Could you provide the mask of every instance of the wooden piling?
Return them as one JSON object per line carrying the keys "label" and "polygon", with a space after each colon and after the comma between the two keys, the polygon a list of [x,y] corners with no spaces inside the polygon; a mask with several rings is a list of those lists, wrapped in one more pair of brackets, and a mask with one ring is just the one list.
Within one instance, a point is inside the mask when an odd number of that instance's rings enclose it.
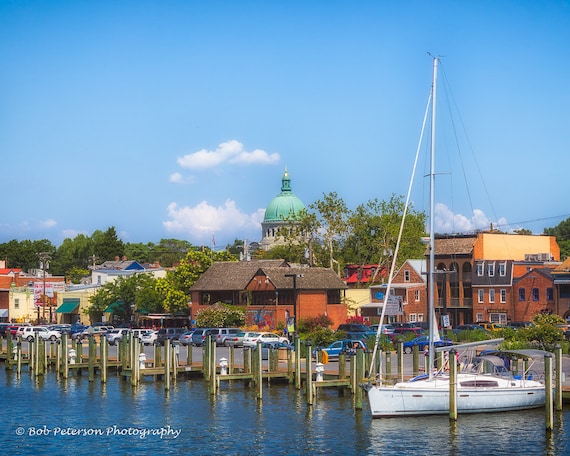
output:
{"label": "wooden piling", "polygon": [[392,378],[392,363],[391,359],[392,355],[389,349],[387,352],[386,350],[385,361],[385,378],[387,382],[391,382]]}
{"label": "wooden piling", "polygon": [[256,348],[254,352],[255,353],[256,375],[256,396],[258,401],[261,401],[263,396],[263,364],[262,355],[261,342],[258,341]]}
{"label": "wooden piling", "polygon": [[165,340],[164,343],[165,354],[164,359],[165,360],[164,365],[164,387],[166,391],[170,391],[170,364],[171,360],[170,349],[171,346],[169,340]]}
{"label": "wooden piling", "polygon": [[89,339],[88,346],[88,378],[89,382],[94,382],[95,372],[96,350],[96,346],[94,336],[90,335],[88,341]]}
{"label": "wooden piling", "polygon": [[355,396],[355,409],[362,410],[363,406],[363,389],[359,385],[362,380],[363,376],[364,362],[364,354],[361,349],[357,351],[354,357],[355,367],[355,380],[353,392]]}
{"label": "wooden piling", "polygon": [[545,407],[546,419],[545,426],[547,431],[552,431],[554,422],[553,417],[553,394],[552,390],[553,382],[552,355],[551,353],[546,353],[544,357],[545,379]]}
{"label": "wooden piling", "polygon": [[397,361],[398,371],[398,380],[399,382],[403,382],[404,378],[404,351],[403,342],[399,341],[397,347],[397,355],[398,363]]}
{"label": "wooden piling", "polygon": [[312,373],[312,347],[310,343],[306,343],[306,390],[307,404],[312,406],[313,402],[313,396]]}
{"label": "wooden piling", "polygon": [[301,389],[301,344],[300,337],[296,334],[294,340],[295,354],[296,352],[295,361],[295,380],[294,385],[296,389]]}
{"label": "wooden piling", "polygon": [[556,384],[555,389],[556,393],[555,404],[555,409],[558,411],[562,411],[563,406],[562,383],[563,370],[562,365],[562,347],[558,344],[557,344],[554,351],[555,353],[555,376]]}
{"label": "wooden piling", "polygon": [[338,366],[339,374],[339,380],[343,380],[346,379],[346,354],[344,353],[340,353],[339,356]]}
{"label": "wooden piling", "polygon": [[414,345],[412,349],[412,357],[413,355],[412,362],[412,376],[415,377],[419,375],[419,347],[418,345]]}
{"label": "wooden piling", "polygon": [[21,374],[22,358],[22,345],[20,341],[16,344],[16,358],[17,356],[16,363],[17,361],[16,368],[17,376],[19,379]]}
{"label": "wooden piling", "polygon": [[449,417],[451,421],[456,421],[458,416],[457,403],[457,367],[456,350],[452,348],[449,353],[449,390],[450,388],[449,397]]}

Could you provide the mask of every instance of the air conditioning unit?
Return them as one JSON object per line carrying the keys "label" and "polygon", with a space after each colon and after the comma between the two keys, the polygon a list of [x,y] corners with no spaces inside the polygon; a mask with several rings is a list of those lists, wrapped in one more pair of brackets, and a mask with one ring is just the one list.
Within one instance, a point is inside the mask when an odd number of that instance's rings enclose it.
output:
{"label": "air conditioning unit", "polygon": [[542,253],[538,254],[539,261],[550,261],[551,257],[550,253]]}

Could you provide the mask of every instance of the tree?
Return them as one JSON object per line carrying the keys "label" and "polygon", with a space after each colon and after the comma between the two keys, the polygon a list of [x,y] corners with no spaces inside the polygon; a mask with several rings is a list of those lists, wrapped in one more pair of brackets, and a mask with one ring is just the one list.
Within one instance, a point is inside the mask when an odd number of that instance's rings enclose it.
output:
{"label": "tree", "polygon": [[560,223],[555,227],[551,228],[544,228],[544,234],[552,236],[555,236],[559,246],[560,247],[561,259],[563,261],[570,256],[570,217]]}
{"label": "tree", "polygon": [[226,251],[215,252],[207,248],[200,250],[195,249],[188,251],[185,258],[180,263],[176,270],[167,272],[167,279],[172,283],[173,287],[189,296],[191,287],[198,279],[211,265],[215,261],[237,261],[233,255]]}
{"label": "tree", "polygon": [[51,272],[55,275],[69,275],[70,271],[75,270],[86,270],[92,262],[92,258],[94,247],[92,238],[79,233],[74,239],[66,238],[58,248],[56,254],[52,259]]}
{"label": "tree", "polygon": [[[393,194],[388,201],[371,200],[364,204],[359,206],[351,214],[348,221],[350,231],[343,248],[343,260],[347,263],[363,265],[368,264],[378,264],[389,269],[395,251],[405,205],[404,197]],[[420,239],[425,235],[425,213],[415,211],[410,203],[406,216],[396,266],[399,267],[408,258],[423,258],[425,248]]]}
{"label": "tree", "polygon": [[114,227],[110,227],[104,232],[97,230],[93,233],[92,237],[94,245],[94,254],[98,257],[101,262],[113,260],[117,257],[122,257],[125,252],[125,247],[123,242],[118,237]]}
{"label": "tree", "polygon": [[16,240],[12,240],[7,243],[0,244],[0,257],[7,260],[6,266],[10,268],[19,268],[26,272],[40,268],[39,259],[39,253],[44,252],[48,254],[52,258],[55,254],[56,249],[50,241],[45,239],[36,241],[24,240],[20,242]]}
{"label": "tree", "polygon": [[336,192],[331,192],[327,194],[323,194],[323,198],[310,205],[310,208],[317,211],[317,223],[315,224],[323,233],[323,241],[328,250],[329,256],[329,267],[334,270],[334,263],[339,263],[335,258],[335,246],[342,245],[348,230],[347,224],[348,210],[344,200],[338,196]]}

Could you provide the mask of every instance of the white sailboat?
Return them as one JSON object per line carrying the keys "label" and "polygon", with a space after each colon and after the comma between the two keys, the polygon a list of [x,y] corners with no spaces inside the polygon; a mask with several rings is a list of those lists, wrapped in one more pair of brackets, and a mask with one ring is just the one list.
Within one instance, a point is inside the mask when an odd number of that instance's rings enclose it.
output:
{"label": "white sailboat", "polygon": [[[458,413],[472,413],[510,411],[540,407],[545,404],[545,385],[525,372],[514,377],[511,370],[506,368],[504,359],[496,354],[486,356],[469,358],[466,354],[481,342],[453,346],[459,353],[463,353],[462,362],[456,378],[456,401]],[[390,385],[384,385],[380,375],[363,386],[367,392],[371,413],[374,418],[438,414],[448,414],[450,410],[450,376],[445,370],[438,371],[428,368],[426,373],[410,380]],[[435,320],[434,289],[435,262],[434,254],[435,236],[434,238],[435,132],[436,93],[437,74],[439,58],[433,57],[433,79],[430,99],[432,122],[430,173],[430,245],[429,297],[428,301],[430,320],[429,356],[427,366],[434,366],[435,351],[449,350],[449,347],[434,348],[434,341],[439,337]],[[529,358],[534,357],[537,353],[517,352],[518,357]],[[384,308],[390,292],[392,277],[391,273],[387,286]],[[390,270],[394,271],[399,240]],[[486,344],[500,343],[501,339],[483,342]],[[373,366],[378,346],[377,342],[372,361]],[[401,234],[406,212],[405,208],[400,233]],[[383,310],[380,323],[383,323],[384,314]],[[409,200],[409,190],[406,208]]]}

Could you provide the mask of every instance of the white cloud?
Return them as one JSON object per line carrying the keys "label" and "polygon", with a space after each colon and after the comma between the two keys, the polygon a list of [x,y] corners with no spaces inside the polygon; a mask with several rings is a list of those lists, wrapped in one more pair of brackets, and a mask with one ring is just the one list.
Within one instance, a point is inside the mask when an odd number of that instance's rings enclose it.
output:
{"label": "white cloud", "polygon": [[251,152],[245,150],[243,144],[236,140],[232,140],[219,144],[217,148],[211,151],[204,149],[183,156],[178,158],[177,162],[181,167],[189,169],[202,169],[211,168],[226,162],[234,164],[269,164],[278,163],[280,158],[279,153],[274,153],[270,154],[260,149],[256,149]]}
{"label": "white cloud", "polygon": [[182,184],[188,184],[193,183],[195,179],[194,178],[193,176],[184,176],[180,173],[176,172],[169,176],[169,181],[173,183]]}
{"label": "white cloud", "polygon": [[45,229],[46,228],[52,228],[57,225],[57,222],[55,220],[51,219],[47,219],[47,220],[40,221],[40,226]]}
{"label": "white cloud", "polygon": [[168,232],[184,235],[194,242],[210,242],[212,234],[221,233],[229,239],[235,236],[243,238],[245,233],[257,233],[256,238],[261,238],[261,220],[263,220],[264,209],[259,209],[252,214],[245,214],[238,209],[234,201],[228,200],[221,206],[215,207],[203,201],[194,207],[178,207],[176,203],[170,203],[168,207],[169,220],[163,222],[163,225]]}
{"label": "white cloud", "polygon": [[474,209],[471,217],[466,216],[452,211],[444,203],[437,203],[435,209],[435,216],[434,220],[435,232],[443,234],[462,233],[475,232],[473,231],[489,229],[492,223],[494,227],[498,227],[502,231],[510,231],[507,221],[503,216],[496,221],[492,221],[481,209]]}

